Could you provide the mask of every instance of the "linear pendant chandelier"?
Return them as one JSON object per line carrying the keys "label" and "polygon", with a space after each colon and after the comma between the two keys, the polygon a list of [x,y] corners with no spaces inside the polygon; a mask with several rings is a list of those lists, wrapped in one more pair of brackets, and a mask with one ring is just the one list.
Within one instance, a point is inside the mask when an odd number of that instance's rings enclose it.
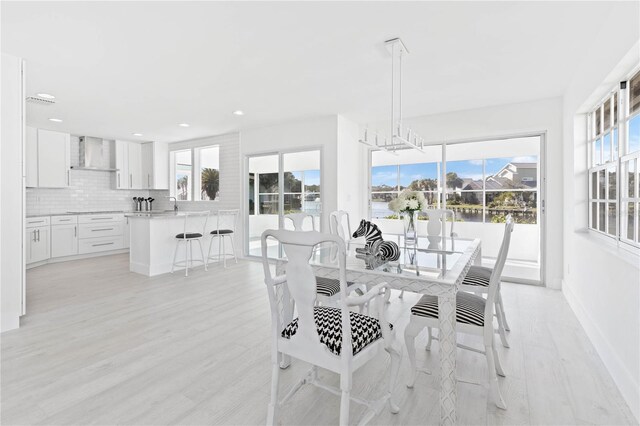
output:
{"label": "linear pendant chandelier", "polygon": [[409,128],[405,128],[402,123],[402,56],[408,54],[408,50],[400,38],[396,38],[385,41],[385,45],[392,58],[392,67],[391,108],[391,137],[379,135],[377,132],[372,132],[365,128],[364,135],[360,142],[375,148],[393,152],[399,149],[416,149],[423,152],[424,144],[424,139]]}

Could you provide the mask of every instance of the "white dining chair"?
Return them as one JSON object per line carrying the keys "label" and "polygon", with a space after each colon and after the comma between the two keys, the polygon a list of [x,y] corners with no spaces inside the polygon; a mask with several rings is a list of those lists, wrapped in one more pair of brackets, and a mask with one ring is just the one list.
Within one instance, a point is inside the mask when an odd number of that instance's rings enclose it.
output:
{"label": "white dining chair", "polygon": [[347,211],[342,210],[338,210],[330,213],[329,220],[330,233],[334,235],[338,235],[348,244],[352,237],[349,214]]}
{"label": "white dining chair", "polygon": [[[383,296],[390,289],[386,283],[377,284],[363,296],[349,296],[346,278],[346,254],[344,241],[336,235],[323,234],[316,231],[302,232],[283,230],[267,230],[261,235],[262,260],[271,310],[272,332],[271,366],[272,371],[271,398],[268,406],[267,425],[277,424],[279,409],[305,384],[312,384],[341,396],[339,425],[349,425],[349,407],[351,401],[364,405],[369,409],[359,424],[365,424],[381,409],[382,405],[388,401],[391,412],[396,414],[400,409],[393,400],[392,393],[397,376],[401,354],[394,336],[393,325],[386,321]],[[315,246],[324,242],[337,246],[339,268],[335,271],[340,284],[340,307],[318,306],[316,278],[309,263]],[[376,357],[382,349],[388,352],[391,358],[389,382],[384,397],[376,401],[367,401],[351,395],[354,372]],[[278,396],[279,390],[280,360],[282,356],[290,356],[312,365],[311,369],[281,400]],[[267,238],[275,238],[282,245],[287,261],[282,274],[273,276],[267,253]],[[336,388],[318,381],[318,367],[340,374],[340,387]],[[377,308],[375,317],[352,312],[348,308],[361,305],[375,300]],[[282,304],[290,301],[296,306],[298,317],[292,320],[284,318]]]}
{"label": "white dining chair", "polygon": [[[470,268],[461,285],[459,290],[476,294],[484,295],[488,293],[489,285],[493,269],[486,267],[474,265]],[[502,278],[500,275],[495,301],[495,315],[497,319],[499,333],[502,345],[506,348],[510,347],[506,333],[510,328],[507,320],[501,294],[501,284]],[[507,215],[506,220],[511,221],[513,216]]]}
{"label": "white dining chair", "polygon": [[294,229],[300,231],[304,230],[305,220],[308,218],[311,224],[311,230],[317,231],[314,217],[312,214],[304,212],[299,212],[295,213],[292,213],[284,215],[284,219],[292,222]]}
{"label": "white dining chair", "polygon": [[[175,235],[176,244],[172,266],[171,273],[173,273],[176,266],[185,266],[185,276],[188,276],[189,264],[193,269],[193,242],[197,241],[200,248],[201,256],[201,260],[196,260],[202,263],[207,271],[207,264],[202,247],[201,241],[205,232],[210,211],[203,211],[201,212],[184,212],[184,223],[183,232]],[[185,261],[176,261],[179,248],[182,243],[185,247]]]}
{"label": "white dining chair", "polygon": [[[434,247],[438,247],[441,243],[441,238],[449,236],[453,238],[459,236],[454,232],[455,212],[449,209],[429,209],[424,212],[428,219],[426,229],[426,234],[420,232],[420,227],[418,221],[418,237],[426,237],[429,243],[429,248]],[[449,217],[451,225],[448,233],[446,232],[447,224]],[[404,289],[400,293],[399,298],[403,298],[404,294]],[[438,259],[438,267],[440,267],[440,259]]]}
{"label": "white dining chair", "polygon": [[209,232],[211,237],[208,250],[207,263],[212,257],[211,252],[214,240],[218,240],[218,251],[216,257],[219,263],[221,261],[226,269],[226,262],[228,255],[225,244],[225,239],[229,239],[232,251],[231,256],[237,264],[237,259],[234,241],[239,213],[239,209],[229,209],[227,210],[218,210],[216,214],[216,228]]}
{"label": "white dining chair", "polygon": [[[500,275],[505,264],[513,228],[513,222],[510,218],[506,223],[502,243],[495,266],[491,275],[486,299],[470,293],[461,291],[456,294],[456,332],[480,336],[483,337],[484,351],[463,345],[457,346],[486,355],[490,388],[493,399],[498,408],[507,409],[499,388],[497,375],[505,376],[495,344],[493,320],[493,308],[500,281]],[[415,338],[425,327],[428,331],[428,341],[426,347],[429,351],[432,340],[438,340],[432,334],[432,328],[439,328],[438,296],[424,295],[411,309],[410,319],[404,333],[405,341],[412,371],[407,387],[413,388],[418,372],[416,357]]]}

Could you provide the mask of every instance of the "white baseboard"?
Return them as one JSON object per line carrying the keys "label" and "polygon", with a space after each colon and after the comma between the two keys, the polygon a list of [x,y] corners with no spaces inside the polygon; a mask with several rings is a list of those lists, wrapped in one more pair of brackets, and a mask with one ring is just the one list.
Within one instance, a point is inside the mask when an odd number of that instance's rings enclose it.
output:
{"label": "white baseboard", "polygon": [[566,283],[563,280],[562,289],[565,298],[572,309],[617,386],[630,409],[638,422],[640,422],[640,383],[634,381],[633,375],[630,373],[598,326],[591,318],[581,302]]}
{"label": "white baseboard", "polygon": [[32,268],[52,263],[57,263],[90,258],[111,255],[127,253],[130,252],[128,248],[114,250],[92,253],[76,255],[68,256],[61,257],[51,258],[38,262],[31,263],[26,265],[25,269],[32,269]]}

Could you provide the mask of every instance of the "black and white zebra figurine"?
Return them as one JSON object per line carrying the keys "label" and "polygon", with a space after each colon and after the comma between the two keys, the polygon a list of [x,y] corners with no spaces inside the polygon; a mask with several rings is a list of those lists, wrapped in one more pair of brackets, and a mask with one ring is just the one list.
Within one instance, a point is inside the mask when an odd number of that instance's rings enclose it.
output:
{"label": "black and white zebra figurine", "polygon": [[364,219],[362,219],[358,228],[353,234],[353,238],[365,236],[365,248],[356,248],[356,252],[365,254],[369,254],[378,256],[383,260],[393,261],[398,259],[400,255],[399,248],[397,244],[391,241],[384,241],[382,237],[382,233],[378,226]]}

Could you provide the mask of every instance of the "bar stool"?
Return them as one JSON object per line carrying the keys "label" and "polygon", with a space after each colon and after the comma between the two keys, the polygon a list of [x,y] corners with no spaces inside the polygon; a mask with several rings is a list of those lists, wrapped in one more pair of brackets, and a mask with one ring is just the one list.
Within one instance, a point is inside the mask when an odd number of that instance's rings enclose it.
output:
{"label": "bar stool", "polygon": [[239,214],[239,209],[231,209],[229,210],[218,210],[217,215],[216,228],[210,232],[211,238],[208,251],[207,262],[212,258],[211,251],[214,239],[218,237],[218,251],[217,258],[218,262],[222,261],[225,268],[226,268],[226,260],[227,256],[225,244],[225,237],[228,237],[230,241],[232,249],[232,256],[237,264],[237,260],[234,242],[234,236],[237,225],[237,221]]}
{"label": "bar stool", "polygon": [[[201,242],[205,232],[210,211],[204,211],[202,212],[188,212],[182,213],[184,216],[184,224],[183,233],[176,234],[176,246],[172,266],[171,273],[173,273],[176,266],[185,266],[185,277],[188,276],[189,263],[193,266],[193,250],[192,246],[194,241],[197,241],[201,252],[201,260],[197,260],[202,263],[207,271],[207,266],[202,247]],[[181,243],[185,243],[185,261],[176,261],[179,247]],[[199,224],[202,224],[201,232],[197,232],[200,228]]]}

